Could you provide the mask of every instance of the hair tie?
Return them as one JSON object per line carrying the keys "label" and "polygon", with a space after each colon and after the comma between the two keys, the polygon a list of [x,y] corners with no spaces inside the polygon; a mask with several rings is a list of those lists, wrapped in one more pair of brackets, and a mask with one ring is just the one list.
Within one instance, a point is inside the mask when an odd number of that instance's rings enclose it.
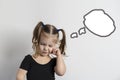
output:
{"label": "hair tie", "polygon": [[59,30],[61,29],[57,29],[57,32],[61,31]]}
{"label": "hair tie", "polygon": [[44,28],[45,26],[43,22],[42,21],[41,24]]}

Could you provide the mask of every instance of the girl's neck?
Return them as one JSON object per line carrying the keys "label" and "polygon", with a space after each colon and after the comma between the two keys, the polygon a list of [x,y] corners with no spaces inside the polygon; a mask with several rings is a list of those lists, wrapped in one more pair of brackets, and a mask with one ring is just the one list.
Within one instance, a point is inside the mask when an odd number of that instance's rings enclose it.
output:
{"label": "girl's neck", "polygon": [[52,59],[48,56],[42,56],[38,55],[36,58],[32,58],[38,63],[41,64],[46,64]]}
{"label": "girl's neck", "polygon": [[39,55],[32,54],[34,55],[31,55],[35,58],[39,58],[38,57],[42,59],[46,59],[51,58],[48,54],[48,56],[43,56],[39,54]]}
{"label": "girl's neck", "polygon": [[44,56],[40,55],[38,57],[43,59],[47,59],[51,57],[47,56]]}

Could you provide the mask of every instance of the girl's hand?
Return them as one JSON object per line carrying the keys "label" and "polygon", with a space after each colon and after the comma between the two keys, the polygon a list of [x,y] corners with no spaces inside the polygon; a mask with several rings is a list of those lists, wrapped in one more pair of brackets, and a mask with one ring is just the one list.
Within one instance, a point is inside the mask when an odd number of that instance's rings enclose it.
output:
{"label": "girl's hand", "polygon": [[54,55],[58,56],[56,57],[61,56],[61,52],[59,48],[53,48],[53,51],[52,51]]}

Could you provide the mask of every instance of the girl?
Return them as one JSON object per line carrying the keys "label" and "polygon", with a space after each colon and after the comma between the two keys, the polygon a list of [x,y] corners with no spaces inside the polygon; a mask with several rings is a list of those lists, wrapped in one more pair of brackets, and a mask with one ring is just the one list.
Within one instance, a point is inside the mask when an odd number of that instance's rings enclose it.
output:
{"label": "girl", "polygon": [[[33,32],[33,39],[32,37],[33,48],[35,52],[35,53],[31,55],[26,55],[21,64],[19,69],[17,73],[16,80],[25,80],[25,74],[27,78],[27,80],[55,80],[55,78],[54,71],[57,75],[61,76],[65,74],[66,69],[65,64],[63,58],[62,54],[63,55],[65,55],[65,51],[66,39],[65,33],[63,29],[57,29],[52,25],[48,24],[44,25],[43,22],[39,22],[35,28]],[[59,38],[59,31],[61,31],[63,35],[62,39],[60,41]],[[49,56],[51,55],[49,54],[53,54],[57,56],[53,58]],[[58,46],[59,43],[59,48]]]}

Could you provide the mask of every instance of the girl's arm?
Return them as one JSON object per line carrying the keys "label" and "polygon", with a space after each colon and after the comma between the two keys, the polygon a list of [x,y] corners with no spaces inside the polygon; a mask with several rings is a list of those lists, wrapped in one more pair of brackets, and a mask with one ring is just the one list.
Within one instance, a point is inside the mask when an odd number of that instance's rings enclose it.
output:
{"label": "girl's arm", "polygon": [[27,72],[27,71],[23,69],[19,69],[16,76],[16,80],[25,80],[25,76]]}
{"label": "girl's arm", "polygon": [[57,60],[56,61],[56,65],[54,69],[57,75],[62,76],[65,74],[66,70],[66,68],[65,63],[63,59],[63,55],[61,53],[59,49],[58,49],[53,52],[55,53],[56,51]]}

